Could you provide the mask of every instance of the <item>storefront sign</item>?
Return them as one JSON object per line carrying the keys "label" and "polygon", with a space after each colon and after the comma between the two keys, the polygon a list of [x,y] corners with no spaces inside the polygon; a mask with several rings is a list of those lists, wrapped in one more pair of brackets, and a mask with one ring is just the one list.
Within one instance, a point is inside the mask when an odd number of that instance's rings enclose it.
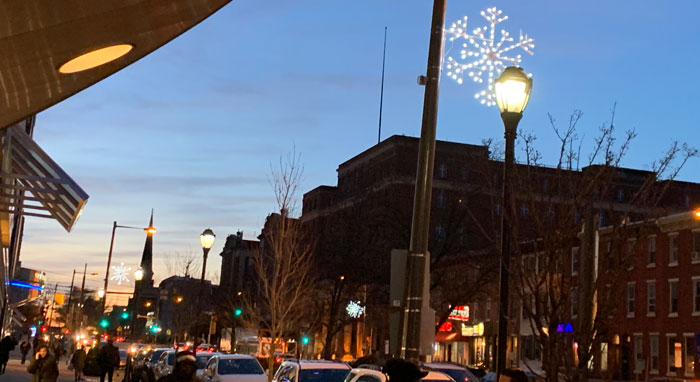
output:
{"label": "storefront sign", "polygon": [[439,331],[444,332],[451,332],[453,327],[452,322],[448,321],[446,321],[440,326]]}
{"label": "storefront sign", "polygon": [[448,318],[448,319],[458,321],[468,321],[469,319],[469,307],[465,305],[466,306],[457,306],[453,309]]}
{"label": "storefront sign", "polygon": [[473,336],[483,336],[484,332],[484,323],[480,323],[475,325],[470,325],[462,324],[461,328],[461,332],[462,336],[468,337]]}

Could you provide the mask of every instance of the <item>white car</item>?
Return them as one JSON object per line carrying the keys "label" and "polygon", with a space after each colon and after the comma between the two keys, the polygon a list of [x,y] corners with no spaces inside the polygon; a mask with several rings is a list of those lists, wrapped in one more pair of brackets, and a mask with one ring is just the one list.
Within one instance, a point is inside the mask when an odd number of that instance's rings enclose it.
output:
{"label": "white car", "polygon": [[222,353],[214,352],[197,352],[195,356],[196,358],[196,364],[197,368],[196,375],[197,379],[201,379],[208,363],[210,359],[214,356],[218,355],[222,355]]}
{"label": "white car", "polygon": [[344,382],[346,377],[351,370],[349,366],[343,363],[328,361],[316,361],[308,360],[294,361],[290,360],[282,363],[273,378],[273,382]]}
{"label": "white car", "polygon": [[267,382],[267,376],[259,362],[253,356],[237,354],[219,354],[211,357],[206,365],[200,380],[203,382]]}
{"label": "white car", "polygon": [[171,373],[174,365],[175,350],[172,349],[162,352],[158,360],[153,367],[153,371],[156,381],[162,377]]}
{"label": "white car", "polygon": [[427,369],[444,373],[448,375],[457,382],[480,382],[480,379],[472,373],[467,368],[460,365],[451,363],[443,362],[435,362],[431,363],[423,363],[422,366]]}
{"label": "white car", "polygon": [[[387,377],[383,372],[366,368],[355,368],[349,373],[344,382],[387,382]],[[421,381],[426,382],[456,382],[450,377],[443,373],[434,371],[430,371]]]}

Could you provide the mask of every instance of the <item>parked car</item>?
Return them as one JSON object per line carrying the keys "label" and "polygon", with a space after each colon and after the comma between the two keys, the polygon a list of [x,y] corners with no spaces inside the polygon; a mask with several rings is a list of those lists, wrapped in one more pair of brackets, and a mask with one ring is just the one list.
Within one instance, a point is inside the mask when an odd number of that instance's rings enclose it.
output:
{"label": "parked car", "polygon": [[171,349],[162,353],[159,358],[157,362],[153,368],[153,373],[157,381],[162,377],[167,375],[171,373],[174,365],[175,354],[175,350]]}
{"label": "parked car", "polygon": [[[367,368],[355,368],[350,371],[344,382],[387,382],[387,377],[383,372]],[[455,382],[451,377],[444,373],[434,371],[430,371],[421,381],[426,382]]]}
{"label": "parked car", "polygon": [[255,357],[247,355],[235,354],[218,354],[211,357],[208,361],[201,377],[199,381],[206,382],[267,382],[267,376],[262,367]]}
{"label": "parked car", "polygon": [[214,352],[205,352],[201,353],[196,353],[196,360],[197,370],[196,372],[197,378],[201,378],[209,360],[216,355],[222,355],[222,353]]}
{"label": "parked car", "polygon": [[422,366],[427,369],[436,371],[444,373],[448,375],[457,382],[481,382],[479,378],[477,377],[470,371],[465,367],[460,365],[451,363],[443,362],[435,362],[431,363],[423,363]]}
{"label": "parked car", "polygon": [[150,359],[147,360],[145,364],[150,370],[154,370],[153,369],[162,354],[163,353],[174,349],[170,348],[155,348],[150,351]]}
{"label": "parked car", "polygon": [[287,382],[291,381],[298,382],[343,382],[348,374],[351,370],[350,366],[343,363],[328,361],[313,361],[309,360],[293,361],[289,360],[282,362],[273,379],[273,382]]}

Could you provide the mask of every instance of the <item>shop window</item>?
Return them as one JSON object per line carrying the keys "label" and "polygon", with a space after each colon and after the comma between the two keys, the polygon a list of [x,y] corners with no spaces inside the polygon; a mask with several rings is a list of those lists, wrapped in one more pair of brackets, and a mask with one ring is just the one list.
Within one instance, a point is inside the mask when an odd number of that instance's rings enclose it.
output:
{"label": "shop window", "polygon": [[673,266],[678,265],[679,251],[679,241],[678,232],[673,234],[669,234],[669,266]]}

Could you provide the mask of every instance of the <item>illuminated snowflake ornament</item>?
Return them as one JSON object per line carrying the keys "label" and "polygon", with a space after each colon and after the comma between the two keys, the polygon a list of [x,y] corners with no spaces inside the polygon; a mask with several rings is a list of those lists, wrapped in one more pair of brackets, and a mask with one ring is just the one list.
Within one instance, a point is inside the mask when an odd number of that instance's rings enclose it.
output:
{"label": "illuminated snowflake ornament", "polygon": [[126,267],[123,262],[118,266],[111,266],[114,274],[109,279],[117,282],[117,285],[121,285],[123,283],[129,283],[130,281],[128,277],[132,267]]}
{"label": "illuminated snowflake ornament", "polygon": [[502,11],[492,7],[480,13],[491,25],[479,27],[469,33],[467,26],[467,17],[452,24],[445,32],[447,41],[453,44],[452,48],[462,40],[458,60],[448,55],[446,65],[447,75],[461,85],[467,77],[477,84],[486,84],[485,88],[475,93],[475,98],[488,107],[496,104],[493,83],[495,79],[508,65],[519,65],[523,57],[519,54],[514,56],[512,51],[519,48],[532,56],[534,47],[534,39],[520,33],[518,42],[505,30],[500,30],[500,37],[496,38],[496,25],[504,21],[508,20],[508,16],[501,16]]}
{"label": "illuminated snowflake ornament", "polygon": [[363,306],[361,306],[359,301],[350,301],[347,306],[346,310],[349,316],[353,318],[358,318],[364,313],[365,309]]}

